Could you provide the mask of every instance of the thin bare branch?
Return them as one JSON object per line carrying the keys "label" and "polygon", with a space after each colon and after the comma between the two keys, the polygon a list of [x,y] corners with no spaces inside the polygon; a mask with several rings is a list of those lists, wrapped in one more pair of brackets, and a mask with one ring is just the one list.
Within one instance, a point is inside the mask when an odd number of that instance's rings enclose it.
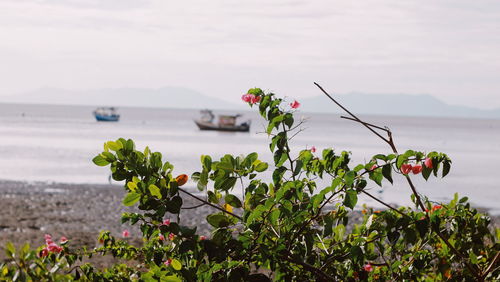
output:
{"label": "thin bare branch", "polygon": [[221,211],[241,220],[243,220],[242,217],[239,216],[233,213],[228,211],[225,209],[211,203],[189,192],[188,192],[181,188],[177,188],[180,189],[178,190],[190,196],[203,203]]}

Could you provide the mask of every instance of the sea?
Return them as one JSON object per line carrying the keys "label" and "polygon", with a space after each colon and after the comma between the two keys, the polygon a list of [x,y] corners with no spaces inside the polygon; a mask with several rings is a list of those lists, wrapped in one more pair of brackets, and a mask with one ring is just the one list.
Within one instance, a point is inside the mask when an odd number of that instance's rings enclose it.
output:
{"label": "sea", "polygon": [[[205,154],[217,159],[226,154],[241,155],[257,152],[260,159],[272,163],[272,156],[268,145],[271,138],[265,133],[265,121],[254,111],[214,111],[215,114],[243,114],[242,120],[252,120],[250,133],[232,132],[200,131],[192,120],[199,118],[199,110],[189,109],[145,108],[119,108],[121,118],[119,122],[97,122],[92,115],[94,107],[78,106],[15,104],[0,104],[0,180],[11,180],[32,182],[109,184],[109,168],[98,167],[92,163],[91,159],[102,151],[104,142],[122,137],[134,139],[138,150],[148,146],[153,151],[161,152],[164,159],[174,164],[176,174],[185,173],[189,175],[201,169],[200,156]],[[427,152],[436,151],[447,153],[453,162],[450,174],[444,178],[432,176],[427,182],[420,175],[412,176],[419,192],[435,202],[449,201],[456,192],[460,197],[467,196],[474,205],[489,209],[492,214],[500,214],[500,120],[387,116],[376,116],[362,115],[362,119],[370,123],[390,128],[399,153],[409,149]],[[302,112],[298,109],[295,121],[302,121],[301,130],[291,141],[291,149],[296,154],[303,149],[316,147],[318,156],[323,148],[333,148],[336,152],[349,151],[352,155],[352,164],[365,163],[374,155],[380,153],[388,154],[392,152],[389,146],[358,123],[340,118],[340,114],[323,114]],[[396,175],[394,184],[386,183],[381,187],[370,183],[369,189],[385,201],[397,205],[411,205],[409,188],[402,177]],[[358,203],[376,207],[381,206],[369,198],[361,197]],[[265,172],[263,176],[269,180],[270,174]],[[328,182],[320,182],[320,186],[327,186]],[[239,187],[234,193],[241,194]],[[188,183],[193,189],[195,183]]]}

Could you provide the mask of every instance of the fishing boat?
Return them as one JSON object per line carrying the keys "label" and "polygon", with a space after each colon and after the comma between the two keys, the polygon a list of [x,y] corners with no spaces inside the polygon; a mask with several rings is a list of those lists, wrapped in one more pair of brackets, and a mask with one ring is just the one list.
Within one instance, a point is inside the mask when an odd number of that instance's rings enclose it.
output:
{"label": "fishing boat", "polygon": [[115,122],[119,121],[120,115],[116,113],[116,108],[112,107],[100,107],[93,111],[93,113],[97,121],[111,121]]}
{"label": "fishing boat", "polygon": [[209,110],[201,110],[202,117],[199,119],[194,121],[200,130],[208,130],[227,131],[244,132],[248,132],[250,128],[251,121],[250,120],[237,124],[236,121],[242,115],[236,114],[238,115],[218,115],[218,122],[214,124],[215,115]]}

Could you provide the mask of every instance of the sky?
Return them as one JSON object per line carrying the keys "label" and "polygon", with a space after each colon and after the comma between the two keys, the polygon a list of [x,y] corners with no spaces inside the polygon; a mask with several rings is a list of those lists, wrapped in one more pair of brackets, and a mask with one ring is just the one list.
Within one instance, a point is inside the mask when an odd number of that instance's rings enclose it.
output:
{"label": "sky", "polygon": [[240,97],[249,87],[258,87],[291,97],[309,97],[321,94],[312,82],[317,81],[333,93],[429,94],[449,104],[470,106],[485,109],[500,108],[500,1],[440,0],[433,1],[401,0],[356,1],[334,0],[285,0],[263,1],[206,0],[184,1],[150,0],[0,0],[0,96],[14,95],[44,87],[51,87],[77,90],[127,87],[158,88],[166,86],[180,86],[190,88],[211,96],[230,100]]}

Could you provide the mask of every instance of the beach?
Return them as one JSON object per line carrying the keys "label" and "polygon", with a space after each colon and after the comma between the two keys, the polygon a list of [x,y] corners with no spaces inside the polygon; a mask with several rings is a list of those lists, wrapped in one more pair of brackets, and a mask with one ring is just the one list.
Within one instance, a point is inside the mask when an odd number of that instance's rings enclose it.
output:
{"label": "beach", "polygon": [[[3,248],[7,242],[13,242],[16,246],[20,246],[27,242],[34,248],[44,244],[44,234],[51,234],[54,238],[67,237],[72,248],[86,247],[92,249],[99,245],[97,239],[100,231],[108,230],[118,238],[122,238],[122,231],[126,229],[130,231],[130,237],[125,239],[136,245],[140,245],[142,239],[138,226],[131,226],[120,222],[122,212],[138,211],[133,207],[124,207],[121,202],[125,192],[123,187],[116,185],[85,184],[71,184],[44,182],[36,182],[6,181],[0,181],[0,204],[2,208],[0,215],[0,244]],[[182,225],[191,226],[197,226],[199,235],[210,236],[211,227],[206,222],[206,215],[215,211],[212,207],[203,206],[195,209],[181,210],[180,218]],[[92,260],[99,266],[106,266],[115,261],[111,256],[104,257],[96,256]],[[191,207],[199,204],[199,201],[182,194],[183,198],[183,207]],[[359,223],[362,219],[361,211],[357,210],[351,214],[350,224]],[[500,226],[500,217],[496,216],[491,217],[496,226]],[[0,260],[2,261],[6,258],[4,252],[0,252]],[[175,216],[171,218],[172,222],[176,220]]]}
{"label": "beach", "polygon": [[[102,185],[96,184],[86,185],[40,182],[0,181],[0,205],[2,209],[0,216],[0,246],[4,247],[7,242],[13,242],[16,246],[20,246],[27,242],[35,248],[44,244],[44,234],[50,234],[55,238],[68,237],[71,247],[81,247],[86,246],[89,250],[97,246],[99,231],[108,230],[118,238],[122,238],[122,231],[126,229],[130,231],[130,237],[126,239],[138,246],[141,242],[141,234],[138,226],[131,226],[127,224],[121,224],[121,213],[138,211],[135,207],[124,207],[121,202],[125,193],[124,187],[116,185]],[[196,209],[182,210],[180,216],[182,225],[198,227],[198,234],[209,236],[209,227],[205,218],[208,213],[214,212],[213,208],[204,206]],[[199,204],[199,202],[189,197],[183,197],[184,208]],[[96,256],[98,264],[105,265],[113,260],[109,256],[103,260]],[[0,254],[0,260],[6,259],[3,250]],[[172,221],[177,220],[172,216]]]}

